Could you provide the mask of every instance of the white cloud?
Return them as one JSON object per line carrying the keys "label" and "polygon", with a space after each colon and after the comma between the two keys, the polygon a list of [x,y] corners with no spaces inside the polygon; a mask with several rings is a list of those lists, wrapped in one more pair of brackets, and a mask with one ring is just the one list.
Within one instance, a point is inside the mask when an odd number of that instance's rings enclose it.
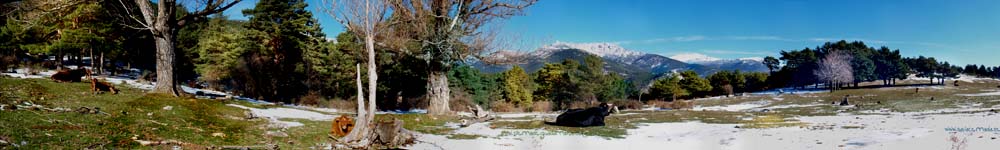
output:
{"label": "white cloud", "polygon": [[689,42],[696,41],[707,40],[707,37],[699,35],[695,35],[697,36],[685,36],[666,38],[660,38],[644,40],[643,39],[642,43],[652,44],[651,43],[673,42]]}

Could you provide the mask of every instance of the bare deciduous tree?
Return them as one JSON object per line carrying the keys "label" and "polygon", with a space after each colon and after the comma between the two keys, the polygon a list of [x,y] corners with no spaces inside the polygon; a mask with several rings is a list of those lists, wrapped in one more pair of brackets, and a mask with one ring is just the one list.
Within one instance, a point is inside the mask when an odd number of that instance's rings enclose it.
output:
{"label": "bare deciduous tree", "polygon": [[[135,5],[130,5],[121,0],[119,0],[128,16],[126,20],[130,20],[140,25],[131,27],[137,29],[149,30],[152,34],[156,45],[156,84],[150,93],[163,93],[175,96],[179,96],[178,85],[174,75],[176,54],[175,48],[177,43],[176,36],[179,30],[187,24],[193,22],[205,19],[209,15],[219,13],[233,6],[242,0],[202,0],[198,2],[201,7],[196,11],[184,16],[179,17],[175,14],[178,7],[176,0],[159,0],[155,10],[149,0],[135,0]],[[136,18],[132,13],[133,8],[137,6],[143,19]]]}
{"label": "bare deciduous tree", "polygon": [[832,91],[840,87],[839,84],[849,83],[854,81],[853,75],[853,71],[852,67],[850,63],[852,56],[843,51],[833,50],[822,59],[819,63],[819,68],[813,72],[821,81],[826,81],[831,91]]}
{"label": "bare deciduous tree", "polygon": [[[385,17],[388,11],[388,7],[386,2],[382,0],[324,0],[324,4],[323,11],[337,19],[337,21],[346,27],[348,32],[352,32],[357,35],[361,35],[365,43],[365,48],[367,55],[368,96],[367,109],[364,105],[364,94],[362,90],[360,72],[360,64],[358,64],[357,75],[358,102],[357,117],[355,121],[355,127],[345,136],[338,141],[351,148],[366,148],[378,143],[374,143],[375,138],[386,139],[398,139],[396,135],[408,136],[405,130],[398,126],[375,124],[374,120],[376,109],[376,91],[377,79],[375,53],[376,40],[384,27]],[[387,133],[394,137],[385,137]],[[385,144],[392,145],[400,143]]]}
{"label": "bare deciduous tree", "polygon": [[[417,44],[421,48],[414,50],[403,50],[419,52],[421,58],[425,59],[428,64],[428,85],[427,92],[429,100],[428,113],[435,115],[450,114],[449,108],[450,92],[446,73],[454,62],[462,61],[471,55],[482,54],[486,51],[491,49],[496,38],[495,29],[486,26],[500,19],[506,19],[512,16],[523,14],[523,10],[537,2],[537,0],[388,0],[393,12],[393,19],[388,25],[389,29],[393,30],[393,34],[386,35],[395,41],[390,43],[399,44]],[[394,46],[401,48],[407,48],[407,46]]]}

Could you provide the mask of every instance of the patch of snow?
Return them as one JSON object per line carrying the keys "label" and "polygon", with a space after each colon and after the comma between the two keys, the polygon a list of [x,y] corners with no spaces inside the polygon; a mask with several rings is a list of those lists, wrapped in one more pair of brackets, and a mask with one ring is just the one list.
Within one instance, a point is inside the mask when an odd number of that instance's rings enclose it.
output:
{"label": "patch of snow", "polygon": [[961,96],[968,96],[972,97],[977,96],[995,96],[1000,95],[1000,91],[995,91],[991,92],[980,93],[970,94],[956,94],[954,95]]}
{"label": "patch of snow", "polygon": [[720,111],[742,111],[760,107],[761,107],[766,105],[770,103],[766,101],[756,101],[752,102],[747,102],[738,104],[721,106],[710,106],[708,107],[696,106],[691,110],[699,110]]}
{"label": "patch of snow", "polygon": [[748,61],[763,62],[764,58],[762,57],[748,57],[746,58],[740,58],[737,60]]}
{"label": "patch of snow", "polygon": [[957,79],[951,79],[954,80],[970,83],[976,83],[976,81],[1000,81],[1000,80],[991,78],[984,78],[973,76],[962,74],[960,75],[959,75]]}
{"label": "patch of snow", "polygon": [[226,104],[229,106],[250,110],[253,115],[258,117],[267,118],[270,122],[279,126],[280,127],[285,128],[301,126],[304,124],[292,121],[284,121],[278,120],[283,118],[298,119],[305,119],[319,121],[326,121],[331,120],[336,117],[332,115],[328,115],[316,112],[298,109],[288,108],[271,108],[263,109],[253,108],[235,104]]}
{"label": "patch of snow", "polygon": [[791,104],[789,105],[780,105],[776,106],[764,107],[756,109],[757,110],[769,109],[770,110],[778,109],[793,108],[810,107],[826,105],[824,104],[809,104],[803,105],[795,104]]}
{"label": "patch of snow", "polygon": [[[698,122],[652,123],[639,124],[636,129],[628,129],[625,137],[620,139],[581,135],[538,129],[529,130],[497,129],[491,128],[485,123],[474,124],[468,127],[457,129],[456,133],[486,136],[485,138],[469,139],[449,139],[444,135],[419,134],[420,142],[405,148],[412,149],[563,149],[586,150],[629,149],[730,149],[736,150],[765,149],[939,149],[947,149],[953,144],[945,139],[954,136],[968,139],[968,149],[990,149],[1000,146],[1000,143],[989,138],[998,136],[998,132],[966,132],[955,133],[944,130],[950,127],[992,127],[988,125],[1000,124],[1000,115],[979,114],[932,115],[916,117],[910,116],[864,115],[826,116],[800,117],[796,119],[807,124],[808,128],[790,127],[759,129],[750,129],[734,128],[737,124],[713,124]],[[976,138],[983,135],[987,138]]]}
{"label": "patch of snow", "polygon": [[771,95],[790,94],[809,94],[820,93],[824,93],[829,91],[828,89],[818,88],[810,88],[800,89],[792,87],[785,87],[787,88],[782,88],[763,91],[753,92],[748,94],[755,95]]}

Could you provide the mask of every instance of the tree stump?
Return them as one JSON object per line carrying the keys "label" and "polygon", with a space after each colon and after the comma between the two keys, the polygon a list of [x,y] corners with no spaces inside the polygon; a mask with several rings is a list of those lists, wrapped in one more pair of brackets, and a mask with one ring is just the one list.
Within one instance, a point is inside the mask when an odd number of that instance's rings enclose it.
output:
{"label": "tree stump", "polygon": [[[373,128],[366,133],[361,133],[368,135],[364,138],[356,141],[338,141],[335,145],[335,149],[368,149],[372,148],[377,149],[392,149],[413,144],[415,140],[415,136],[413,132],[403,128],[403,121],[395,119],[387,121],[378,121],[373,123]],[[361,127],[360,125],[355,127]]]}

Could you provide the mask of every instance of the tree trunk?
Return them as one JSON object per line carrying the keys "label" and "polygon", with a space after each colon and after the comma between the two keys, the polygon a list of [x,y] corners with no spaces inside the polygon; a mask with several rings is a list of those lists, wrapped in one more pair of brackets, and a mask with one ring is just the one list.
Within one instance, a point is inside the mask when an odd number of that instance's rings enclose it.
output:
{"label": "tree trunk", "polygon": [[152,34],[156,45],[156,83],[153,89],[148,93],[158,93],[169,94],[173,96],[179,96],[177,88],[178,86],[174,74],[176,37],[175,39],[176,30],[181,27],[177,23],[175,12],[175,0],[161,0],[157,5],[157,9],[154,11],[149,1],[141,0],[136,0],[148,28]]}
{"label": "tree trunk", "polygon": [[366,46],[368,53],[368,71],[367,69],[368,81],[368,111],[370,112],[367,119],[374,120],[376,108],[376,98],[377,80],[378,76],[376,70],[377,70],[376,65],[377,61],[375,59],[376,54],[374,48],[375,43],[374,38],[375,38],[374,34],[368,34],[366,37]]}
{"label": "tree trunk", "polygon": [[354,128],[344,137],[340,139],[341,142],[348,143],[354,147],[366,147],[372,144],[374,138],[372,134],[375,131],[371,130],[375,127],[374,120],[376,108],[375,92],[377,80],[375,61],[374,42],[374,35],[368,34],[365,38],[368,55],[367,69],[368,81],[368,97],[367,108],[364,107],[364,95],[361,84],[360,73],[360,63],[357,68],[357,80],[356,78],[358,93],[358,102],[357,117]]}
{"label": "tree trunk", "polygon": [[[95,58],[93,54],[93,49],[89,49],[88,47],[89,56],[91,60],[89,66],[90,64],[91,70],[96,69],[97,69],[95,65],[95,61],[94,57]],[[95,70],[94,70],[95,72],[97,71]]]}
{"label": "tree trunk", "polygon": [[153,36],[156,44],[156,83],[153,89],[150,93],[162,93],[174,96],[179,96],[177,85],[174,75],[175,53],[174,36],[171,31],[160,31],[160,36]]}
{"label": "tree trunk", "polygon": [[368,133],[370,129],[370,121],[367,114],[367,110],[364,106],[365,102],[364,101],[364,96],[360,73],[360,64],[357,64],[356,72],[357,78],[356,77],[357,93],[357,105],[358,103],[357,111],[357,115],[355,121],[355,125],[351,131],[344,137],[340,141],[350,142],[351,141],[356,141],[367,138],[364,133]]}
{"label": "tree trunk", "polygon": [[450,102],[450,92],[448,80],[445,72],[436,70],[429,71],[427,92],[429,99],[428,113],[434,115],[444,115],[450,112],[449,100]]}
{"label": "tree trunk", "polygon": [[103,74],[104,66],[105,63],[104,60],[105,53],[103,51],[101,52],[100,53],[98,67],[98,74]]}

